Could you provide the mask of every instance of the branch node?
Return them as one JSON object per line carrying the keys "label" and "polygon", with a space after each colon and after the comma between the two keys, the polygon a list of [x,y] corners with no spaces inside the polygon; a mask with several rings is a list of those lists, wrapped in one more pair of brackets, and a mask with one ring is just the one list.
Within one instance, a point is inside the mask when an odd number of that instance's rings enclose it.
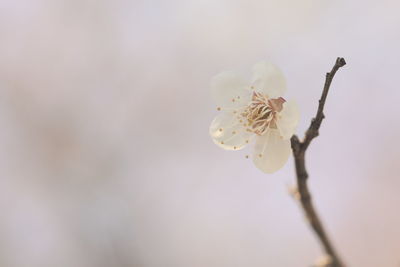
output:
{"label": "branch node", "polygon": [[291,147],[293,151],[294,154],[297,154],[300,150],[300,145],[301,143],[298,137],[296,136],[298,135],[293,135],[291,138]]}

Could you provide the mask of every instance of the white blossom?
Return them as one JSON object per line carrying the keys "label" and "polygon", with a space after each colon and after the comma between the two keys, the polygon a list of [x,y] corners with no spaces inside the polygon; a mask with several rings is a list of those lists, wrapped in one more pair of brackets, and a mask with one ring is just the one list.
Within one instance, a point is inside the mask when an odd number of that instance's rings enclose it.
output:
{"label": "white blossom", "polygon": [[274,65],[268,62],[260,62],[254,66],[252,80],[248,82],[243,81],[239,76],[232,72],[225,71],[212,78],[211,84],[212,94],[220,112],[212,122],[209,130],[214,143],[226,150],[240,150],[250,143],[254,143],[253,162],[259,169],[266,173],[272,173],[280,169],[287,161],[291,152],[290,138],[294,133],[299,120],[299,111],[295,101],[286,101],[282,96],[286,90],[286,81],[281,71]]}

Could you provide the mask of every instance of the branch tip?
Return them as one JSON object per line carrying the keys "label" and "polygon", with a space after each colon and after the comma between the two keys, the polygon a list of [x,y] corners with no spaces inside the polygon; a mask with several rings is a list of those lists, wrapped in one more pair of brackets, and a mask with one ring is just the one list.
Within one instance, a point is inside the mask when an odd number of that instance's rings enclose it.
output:
{"label": "branch tip", "polygon": [[346,62],[344,58],[338,57],[336,63],[336,65],[337,63],[339,67],[344,67],[342,66],[346,65]]}

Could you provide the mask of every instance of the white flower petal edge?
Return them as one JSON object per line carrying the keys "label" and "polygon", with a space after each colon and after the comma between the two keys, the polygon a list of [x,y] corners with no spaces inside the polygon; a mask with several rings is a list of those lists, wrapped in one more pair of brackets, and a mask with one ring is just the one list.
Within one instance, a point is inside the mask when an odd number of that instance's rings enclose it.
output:
{"label": "white flower petal edge", "polygon": [[245,105],[249,101],[250,97],[250,91],[246,89],[246,83],[237,75],[234,72],[226,71],[218,74],[212,78],[211,83],[211,92],[214,99],[217,105],[223,109],[236,108]]}
{"label": "white flower petal edge", "polygon": [[286,81],[284,76],[280,69],[272,63],[263,61],[258,63],[254,65],[253,70],[253,77],[252,81],[253,85],[255,91],[265,94],[270,98],[277,98],[281,96],[285,93],[286,89]]}
{"label": "white flower petal edge", "polygon": [[262,171],[269,174],[275,172],[284,166],[288,159],[291,153],[291,148],[290,139],[284,140],[277,129],[272,129],[262,136],[257,136],[253,157],[253,161],[256,166]]}
{"label": "white flower petal edge", "polygon": [[297,104],[295,101],[291,100],[284,103],[283,102],[283,107],[281,112],[279,114],[279,118],[276,123],[277,127],[278,128],[283,139],[288,139],[292,137],[292,136],[295,132],[299,121],[300,115],[299,109]]}
{"label": "white flower petal edge", "polygon": [[237,123],[237,119],[229,113],[224,112],[215,117],[210,126],[209,132],[215,144],[226,150],[239,150],[245,147],[250,141],[252,133],[248,132],[242,125]]}

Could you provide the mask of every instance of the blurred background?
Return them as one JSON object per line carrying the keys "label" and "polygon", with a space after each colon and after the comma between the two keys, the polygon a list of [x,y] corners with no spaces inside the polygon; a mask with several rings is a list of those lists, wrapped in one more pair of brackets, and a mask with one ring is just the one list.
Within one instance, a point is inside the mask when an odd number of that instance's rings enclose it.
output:
{"label": "blurred background", "polygon": [[293,1],[201,0],[197,1],[127,0],[1,0],[0,8],[0,266],[9,267],[126,267],[180,267],[311,266],[321,254],[320,247],[288,189],[295,182],[292,158],[282,170],[272,175],[262,174],[245,156],[246,152],[226,152],[215,146],[208,135],[209,124],[217,112],[209,92],[209,78],[223,70],[234,70],[247,78],[254,63],[263,60],[272,60],[284,71],[289,87],[285,98],[296,99],[301,109],[302,117],[297,133],[302,136],[316,110],[326,71],[330,70],[339,55],[349,63],[337,73],[330,91],[319,136],[308,149],[307,160],[311,189],[318,210],[337,249],[349,266],[400,266],[400,231],[399,126],[400,6],[399,1],[344,1],[307,0]]}

